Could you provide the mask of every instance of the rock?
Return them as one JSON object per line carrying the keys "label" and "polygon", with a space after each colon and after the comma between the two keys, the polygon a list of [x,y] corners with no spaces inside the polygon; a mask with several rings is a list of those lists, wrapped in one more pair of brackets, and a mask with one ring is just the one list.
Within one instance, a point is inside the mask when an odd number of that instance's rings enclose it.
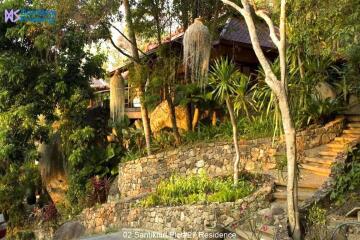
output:
{"label": "rock", "polygon": [[114,181],[113,181],[109,190],[108,198],[107,200],[108,204],[110,202],[115,202],[119,200],[120,198],[120,192],[118,186],[118,176],[117,176]]}
{"label": "rock", "polygon": [[73,240],[78,239],[82,236],[83,236],[85,232],[85,228],[80,222],[76,221],[71,221],[65,223],[57,229],[57,230],[54,235],[54,240]]}
{"label": "rock", "polygon": [[48,192],[52,201],[57,205],[63,202],[68,188],[68,184],[66,172],[65,167],[65,162],[63,152],[61,145],[61,141],[60,134],[56,132],[50,139],[49,143],[42,143],[38,145],[38,151],[40,155],[40,159],[39,163],[41,174],[42,179],[45,184],[46,182],[46,189]]}
{"label": "rock", "polygon": [[[150,120],[151,130],[155,133],[160,131],[161,129],[166,128],[172,128],[172,126],[170,116],[170,110],[166,101],[164,101],[160,103],[150,115]],[[179,128],[185,131],[188,131],[188,116],[186,107],[180,106],[175,107],[176,120],[178,128]]]}
{"label": "rock", "polygon": [[199,160],[201,161],[196,162],[196,167],[200,168],[204,167],[205,163],[204,160]]}
{"label": "rock", "polygon": [[316,84],[315,88],[319,94],[321,99],[324,99],[322,100],[329,98],[333,100],[335,100],[337,95],[336,96],[336,92],[332,86],[328,83],[324,81],[317,83],[317,86]]}
{"label": "rock", "polygon": [[277,205],[273,204],[271,207],[271,211],[272,215],[280,215],[284,213],[285,212],[283,208]]}

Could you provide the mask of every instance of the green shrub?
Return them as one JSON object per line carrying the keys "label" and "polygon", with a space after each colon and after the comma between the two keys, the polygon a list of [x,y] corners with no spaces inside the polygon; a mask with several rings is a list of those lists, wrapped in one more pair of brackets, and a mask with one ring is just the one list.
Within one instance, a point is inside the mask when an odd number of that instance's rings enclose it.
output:
{"label": "green shrub", "polygon": [[202,172],[198,175],[192,175],[187,177],[175,175],[171,176],[168,180],[161,181],[157,188],[156,192],[147,197],[140,202],[140,206],[149,207],[161,205],[168,206],[172,206],[188,204],[215,202],[231,202],[244,197],[255,191],[255,185],[244,178],[239,180],[239,184],[235,187],[233,183],[232,179],[212,179]]}
{"label": "green shrub", "polygon": [[327,212],[325,209],[321,208],[316,204],[310,208],[308,213],[306,217],[307,222],[306,235],[306,239],[313,240],[318,240],[329,239],[327,228],[327,217],[326,219]]}
{"label": "green shrub", "polygon": [[124,149],[117,143],[110,143],[108,144],[104,141],[99,140],[95,129],[88,126],[74,130],[69,136],[67,142],[68,175],[69,183],[69,187],[67,193],[67,198],[68,202],[66,207],[72,208],[68,211],[75,215],[83,208],[89,206],[88,201],[87,186],[91,178],[95,176],[102,178],[107,178],[111,177],[117,173],[118,165]]}
{"label": "green shrub", "polygon": [[7,239],[12,240],[31,240],[35,239],[35,233],[30,230],[23,230],[25,231],[21,231],[11,235],[8,237],[7,238]]}
{"label": "green shrub", "polygon": [[350,191],[358,191],[360,188],[360,149],[358,148],[349,153],[349,160],[345,163],[341,163],[334,167],[338,172],[335,179],[335,185],[332,192],[331,191],[330,199],[335,201],[339,203],[343,203],[347,192]]}
{"label": "green shrub", "polygon": [[323,124],[336,113],[341,110],[338,100],[334,100],[329,98],[325,99],[321,99],[321,98],[315,95],[313,95],[307,106],[302,109],[301,114],[303,122],[307,124],[311,123],[318,123]]}

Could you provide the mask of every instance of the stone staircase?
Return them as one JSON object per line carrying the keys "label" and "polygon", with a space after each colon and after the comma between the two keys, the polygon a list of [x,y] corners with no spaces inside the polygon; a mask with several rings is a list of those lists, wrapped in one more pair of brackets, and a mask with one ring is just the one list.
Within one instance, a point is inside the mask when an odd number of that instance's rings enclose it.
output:
{"label": "stone staircase", "polygon": [[[305,156],[302,161],[300,167],[300,178],[299,182],[298,195],[300,203],[305,200],[313,196],[314,194],[330,176],[332,164],[335,162],[336,156],[340,153],[345,151],[349,148],[348,144],[356,140],[360,140],[360,115],[348,115],[346,118],[346,125],[341,135],[335,138],[334,140],[327,144],[311,149],[305,151]],[[273,197],[276,203],[282,205],[286,205],[286,174],[284,174],[284,178],[277,176],[276,187]]]}
{"label": "stone staircase", "polygon": [[[298,183],[298,196],[300,205],[306,200],[310,199],[321,187],[329,177],[331,173],[331,168],[336,159],[337,155],[350,149],[349,143],[360,142],[360,115],[346,115],[346,124],[342,134],[329,143],[305,151],[305,152],[300,165],[300,179]],[[286,207],[287,203],[286,186],[287,183],[286,172],[281,175],[275,171],[269,172],[276,178],[275,183],[275,190],[273,194],[273,201],[271,204],[271,208],[268,208],[265,217],[271,215],[279,220],[275,220],[275,224],[280,222],[284,223],[283,226],[286,226],[286,213],[287,209]],[[241,239],[251,240],[256,239],[272,240],[273,239],[289,239],[284,234],[288,233],[285,229],[279,231],[275,225],[262,222],[256,229],[256,235],[254,235],[254,231],[237,231],[237,233]],[[283,209],[282,210],[279,215],[279,209]],[[266,228],[262,227],[266,224]],[[277,209],[277,211],[272,210]]]}

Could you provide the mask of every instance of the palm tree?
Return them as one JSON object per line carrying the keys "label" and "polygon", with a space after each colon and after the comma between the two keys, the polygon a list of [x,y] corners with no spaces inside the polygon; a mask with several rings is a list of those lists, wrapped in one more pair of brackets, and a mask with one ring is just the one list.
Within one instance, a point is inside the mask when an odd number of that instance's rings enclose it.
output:
{"label": "palm tree", "polygon": [[233,131],[233,141],[235,149],[236,154],[234,164],[234,185],[238,185],[239,171],[240,155],[238,143],[238,135],[237,122],[234,109],[234,101],[239,84],[239,80],[242,78],[242,74],[237,70],[236,66],[227,59],[222,58],[216,61],[212,67],[210,77],[210,83],[214,89],[212,92],[213,97],[221,103],[225,102],[229,113]]}

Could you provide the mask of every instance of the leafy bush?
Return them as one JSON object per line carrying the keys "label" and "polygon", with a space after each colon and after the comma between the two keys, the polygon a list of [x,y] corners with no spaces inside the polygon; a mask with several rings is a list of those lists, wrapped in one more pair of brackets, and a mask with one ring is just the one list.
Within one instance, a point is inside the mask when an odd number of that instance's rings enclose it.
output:
{"label": "leafy bush", "polygon": [[198,175],[192,175],[188,177],[173,175],[167,180],[160,182],[155,192],[141,201],[140,205],[144,207],[149,207],[161,205],[170,206],[189,204],[213,202],[231,202],[244,197],[252,193],[255,189],[255,185],[244,178],[240,179],[238,185],[235,187],[231,178],[225,179],[210,179],[203,171]]}
{"label": "leafy bush", "polygon": [[86,127],[75,130],[70,135],[68,139],[68,162],[69,188],[67,193],[68,205],[67,207],[72,208],[72,214],[76,214],[84,207],[88,206],[93,201],[87,202],[91,199],[88,198],[89,188],[89,179],[95,176],[99,176],[101,178],[111,177],[113,175],[117,174],[118,164],[123,153],[122,147],[118,144],[112,143],[105,145],[105,143],[98,139],[93,128],[86,126]]}
{"label": "leafy bush", "polygon": [[306,107],[302,109],[302,115],[304,118],[304,120],[308,125],[310,122],[324,124],[330,117],[336,113],[341,109],[337,100],[329,99],[331,98],[323,99],[322,99],[316,95],[313,95],[311,99],[311,100]]}
{"label": "leafy bush", "polygon": [[44,221],[55,221],[58,216],[58,212],[54,203],[51,202],[51,203],[45,206],[44,207],[42,211],[42,217]]}
{"label": "leafy bush", "polygon": [[336,176],[334,189],[330,195],[330,199],[334,200],[339,203],[343,203],[344,197],[348,191],[356,191],[360,190],[360,149],[358,148],[351,152],[350,151],[349,157],[349,161],[343,164],[339,164],[335,167],[338,171],[341,170]]}
{"label": "leafy bush", "polygon": [[91,206],[97,203],[104,203],[106,202],[108,193],[111,186],[111,182],[109,178],[105,177],[104,178],[100,178],[97,176],[93,177],[92,177],[87,186],[87,192],[88,202]]}
{"label": "leafy bush", "polygon": [[327,217],[326,219],[327,212],[326,210],[321,208],[315,204],[310,209],[306,217],[307,221],[306,238],[307,239],[312,240],[316,240],[329,239],[328,233],[327,230]]}
{"label": "leafy bush", "polygon": [[24,220],[27,216],[24,201],[28,191],[35,189],[41,185],[41,180],[40,173],[37,166],[35,165],[34,161],[28,161],[22,165],[14,164],[10,164],[8,171],[4,175],[0,174],[0,212],[6,214],[9,219],[8,223],[9,227],[13,227],[28,224]]}
{"label": "leafy bush", "polygon": [[34,232],[33,232],[29,230],[23,230],[25,231],[21,231],[14,233],[10,233],[8,237],[7,235],[7,239],[12,240],[31,240],[35,239],[35,236]]}

